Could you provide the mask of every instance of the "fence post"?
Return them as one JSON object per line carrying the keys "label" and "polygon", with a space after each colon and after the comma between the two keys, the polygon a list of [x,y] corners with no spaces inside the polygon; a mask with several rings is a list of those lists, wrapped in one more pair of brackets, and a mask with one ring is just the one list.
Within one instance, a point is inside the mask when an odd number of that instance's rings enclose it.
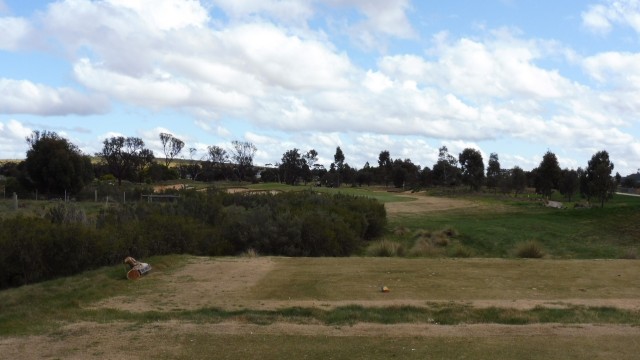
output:
{"label": "fence post", "polygon": [[13,193],[14,203],[14,210],[18,211],[18,196],[16,192]]}

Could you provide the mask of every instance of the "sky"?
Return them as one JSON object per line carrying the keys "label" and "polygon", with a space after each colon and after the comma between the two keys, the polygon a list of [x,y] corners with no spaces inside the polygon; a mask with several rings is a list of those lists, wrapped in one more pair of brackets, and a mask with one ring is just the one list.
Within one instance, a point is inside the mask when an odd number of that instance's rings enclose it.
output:
{"label": "sky", "polygon": [[640,161],[640,0],[449,0],[445,1],[377,0],[61,0],[0,0],[0,159],[23,159],[28,148],[25,138],[35,130],[57,132],[89,155],[100,151],[104,140],[113,136],[140,137],[159,159],[164,157],[158,134],[168,132],[186,143],[181,157],[190,158],[188,148],[196,148],[195,160],[205,155],[208,145],[230,149],[232,140],[248,141],[257,146],[254,165],[277,164],[288,149],[317,150],[320,163],[329,166],[339,145],[349,166],[360,169],[368,162],[375,167],[381,150],[389,150],[392,159],[408,159],[423,167],[432,167],[443,145],[456,157],[466,148],[479,149],[486,164],[491,153],[497,153],[503,169],[518,166],[528,171],[538,166],[547,150],[555,153],[562,168],[584,168],[593,154],[605,149],[621,176],[638,172]]}

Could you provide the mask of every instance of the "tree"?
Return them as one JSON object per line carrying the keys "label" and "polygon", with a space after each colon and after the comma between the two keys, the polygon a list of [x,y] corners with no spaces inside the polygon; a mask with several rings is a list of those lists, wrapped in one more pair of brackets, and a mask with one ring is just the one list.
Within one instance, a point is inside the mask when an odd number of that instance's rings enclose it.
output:
{"label": "tree", "polygon": [[340,147],[338,146],[334,155],[334,159],[335,169],[336,170],[338,174],[337,181],[337,186],[339,187],[341,183],[344,170],[345,166],[344,165],[345,156]]}
{"label": "tree", "polygon": [[247,176],[252,175],[253,159],[257,150],[256,146],[252,143],[247,141],[242,141],[234,140],[232,142],[231,159],[235,162],[238,175],[240,181],[244,181]]}
{"label": "tree", "polygon": [[527,183],[527,177],[525,171],[516,165],[511,171],[511,187],[515,193],[516,198],[518,194],[523,192],[526,187]]}
{"label": "tree", "polygon": [[185,145],[183,141],[175,137],[171,134],[161,132],[159,136],[163,146],[163,151],[165,155],[165,166],[168,167],[175,156],[179,154]]}
{"label": "tree", "polygon": [[385,182],[385,186],[388,186],[391,172],[393,166],[393,162],[390,156],[390,152],[388,150],[384,150],[380,152],[378,160],[378,171],[381,182]]}
{"label": "tree", "polygon": [[446,146],[442,146],[439,150],[438,162],[433,167],[432,172],[434,184],[444,186],[448,186],[455,185],[458,181],[460,169],[457,167],[458,163],[456,158],[450,155]]}
{"label": "tree", "polygon": [[462,172],[462,180],[464,184],[469,185],[471,190],[478,191],[483,182],[484,178],[484,165],[481,153],[477,149],[466,148],[459,155],[459,162]]}
{"label": "tree", "polygon": [[558,184],[561,176],[561,172],[556,155],[548,150],[543,157],[543,159],[537,169],[536,186],[536,191],[544,196],[548,198],[552,194],[553,190],[558,188]]}
{"label": "tree", "polygon": [[28,177],[36,188],[42,193],[59,195],[65,193],[76,194],[89,182],[93,179],[93,168],[90,158],[82,153],[76,146],[54,132],[42,131],[34,131],[26,140],[30,147],[26,154],[25,167]]}
{"label": "tree", "polygon": [[415,187],[418,181],[420,170],[419,166],[413,164],[410,159],[401,160],[399,159],[394,160],[391,175],[394,186],[398,188],[405,187]]}
{"label": "tree", "polygon": [[121,185],[122,180],[128,177],[136,179],[135,172],[140,170],[153,161],[153,151],[144,148],[144,142],[141,138],[117,136],[103,140],[103,150],[95,155],[101,158],[107,165],[112,173],[118,181],[118,185]]}
{"label": "tree", "polygon": [[562,195],[569,201],[571,201],[574,194],[579,191],[580,183],[578,172],[574,170],[564,169],[561,173],[561,179],[559,183],[559,190]]}
{"label": "tree", "polygon": [[501,175],[501,167],[497,153],[491,153],[488,164],[486,175],[486,184],[488,188],[496,189],[499,183]]}
{"label": "tree", "polygon": [[205,181],[213,181],[223,179],[228,179],[229,175],[229,169],[224,165],[229,162],[229,156],[226,150],[216,145],[212,146],[207,146],[207,151],[204,158],[206,159],[203,164],[203,176]]}
{"label": "tree", "polygon": [[615,190],[615,181],[611,174],[614,168],[614,164],[610,162],[608,152],[603,150],[594,154],[588,164],[586,171],[586,176],[590,194],[601,202],[601,207],[604,207],[604,202],[612,196]]}
{"label": "tree", "polygon": [[298,178],[302,176],[306,162],[300,154],[298,149],[294,148],[285,152],[282,157],[280,167],[284,182],[289,185],[295,185]]}
{"label": "tree", "polygon": [[318,158],[318,152],[314,149],[310,149],[304,156],[303,154],[303,159],[305,163],[303,167],[303,174],[302,176],[305,182],[305,184],[313,179],[313,170],[317,164]]}
{"label": "tree", "polygon": [[190,160],[188,164],[184,164],[180,166],[181,176],[184,177],[188,177],[193,180],[196,181],[199,176],[202,172],[202,166],[199,164],[200,160],[194,160],[194,158],[197,153],[197,149],[193,147],[189,148]]}

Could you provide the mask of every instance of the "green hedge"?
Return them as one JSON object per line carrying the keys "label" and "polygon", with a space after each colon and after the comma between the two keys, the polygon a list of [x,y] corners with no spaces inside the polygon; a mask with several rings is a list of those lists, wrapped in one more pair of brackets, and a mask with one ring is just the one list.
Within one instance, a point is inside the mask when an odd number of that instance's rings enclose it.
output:
{"label": "green hedge", "polygon": [[374,200],[361,197],[321,194],[310,192],[293,192],[274,195],[262,194],[255,195],[184,191],[179,201],[172,203],[153,203],[139,202],[122,205],[101,211],[94,219],[81,215],[81,209],[73,205],[62,205],[52,209],[44,218],[20,217],[0,220],[0,289],[77,273],[92,268],[119,263],[127,256],[143,259],[150,256],[169,254],[188,254],[209,256],[236,255],[251,249],[266,255],[305,256],[349,256],[367,241],[381,235],[386,225],[386,214],[383,205]]}

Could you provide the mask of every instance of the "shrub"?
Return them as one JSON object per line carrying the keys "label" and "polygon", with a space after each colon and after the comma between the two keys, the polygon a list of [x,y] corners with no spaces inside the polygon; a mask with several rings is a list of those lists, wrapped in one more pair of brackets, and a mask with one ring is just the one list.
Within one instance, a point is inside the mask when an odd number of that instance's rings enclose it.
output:
{"label": "shrub", "polygon": [[443,255],[443,249],[439,247],[434,246],[430,241],[423,239],[419,239],[410,250],[409,255],[413,257],[437,257]]}
{"label": "shrub", "polygon": [[446,247],[448,246],[450,241],[448,235],[442,232],[440,232],[431,235],[430,242],[435,246],[442,247]]}
{"label": "shrub", "polygon": [[241,254],[242,257],[251,258],[255,258],[259,257],[259,252],[252,248],[250,248]]}
{"label": "shrub", "polygon": [[620,257],[622,259],[631,259],[629,260],[637,259],[638,257],[637,249],[635,248],[627,248]]}
{"label": "shrub", "polygon": [[468,258],[472,256],[472,251],[468,248],[462,245],[456,245],[451,253],[452,258],[453,257],[462,258]]}
{"label": "shrub", "polygon": [[390,257],[403,256],[405,252],[404,247],[401,243],[397,242],[390,241],[385,239],[371,243],[367,248],[366,252],[368,256],[385,257]]}
{"label": "shrub", "polygon": [[545,255],[541,246],[538,242],[531,240],[520,244],[516,248],[515,252],[517,257],[524,258],[541,258]]}

